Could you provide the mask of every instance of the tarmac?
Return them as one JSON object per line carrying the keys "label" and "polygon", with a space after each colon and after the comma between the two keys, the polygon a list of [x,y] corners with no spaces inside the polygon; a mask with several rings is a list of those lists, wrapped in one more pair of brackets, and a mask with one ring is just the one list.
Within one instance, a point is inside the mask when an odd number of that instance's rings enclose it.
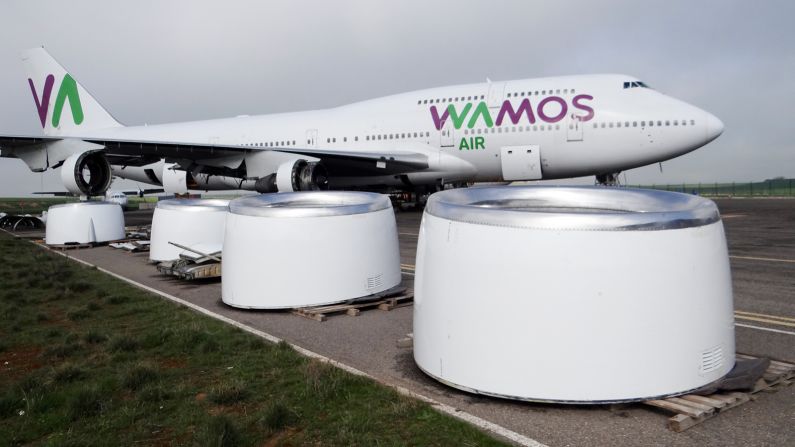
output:
{"label": "tarmac", "polygon": [[[188,282],[161,276],[149,262],[147,253],[129,253],[107,247],[67,251],[68,255],[99,266],[121,276],[174,296],[370,374],[383,382],[402,387],[464,411],[547,445],[556,446],[584,446],[603,445],[626,446],[666,446],[705,445],[742,446],[785,445],[795,439],[795,386],[784,387],[775,392],[758,394],[756,400],[727,411],[682,433],[674,433],[666,427],[668,414],[640,404],[577,406],[518,402],[474,395],[448,387],[426,376],[414,364],[411,348],[398,348],[397,341],[412,331],[412,306],[404,307],[390,311],[368,310],[358,316],[336,315],[323,322],[314,321],[283,311],[252,311],[232,308],[221,303],[220,281]],[[718,199],[717,203],[721,211],[727,236],[733,277],[737,352],[795,363],[795,199]],[[412,288],[416,246],[422,213],[413,211],[396,213],[405,286]],[[127,225],[139,225],[151,222],[152,210],[126,212]],[[587,380],[588,365],[582,365],[583,380]],[[334,253],[328,253],[328,262],[335,262]]]}

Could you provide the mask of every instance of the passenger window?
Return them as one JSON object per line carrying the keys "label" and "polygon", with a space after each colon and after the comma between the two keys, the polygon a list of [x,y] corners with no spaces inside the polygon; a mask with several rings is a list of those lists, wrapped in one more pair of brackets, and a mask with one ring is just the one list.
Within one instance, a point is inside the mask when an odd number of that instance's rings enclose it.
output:
{"label": "passenger window", "polygon": [[574,94],[575,93],[575,89],[571,89],[571,94]]}
{"label": "passenger window", "polygon": [[598,124],[596,123],[594,123],[593,126],[594,129],[597,129],[598,128]]}
{"label": "passenger window", "polygon": [[555,125],[555,130],[560,130],[560,125],[558,124]]}
{"label": "passenger window", "polygon": [[695,121],[693,120],[691,120],[690,123],[691,125],[695,125]]}
{"label": "passenger window", "polygon": [[673,123],[674,126],[678,126],[678,120],[674,120]]}
{"label": "passenger window", "polygon": [[662,121],[657,121],[657,126],[662,126]]}
{"label": "passenger window", "polygon": [[621,127],[621,123],[619,121],[617,124],[616,122],[616,127],[619,128]]}
{"label": "passenger window", "polygon": [[629,122],[625,122],[624,125],[624,127],[629,127]]}
{"label": "passenger window", "polygon": [[670,126],[670,121],[665,121],[665,126]]}
{"label": "passenger window", "polygon": [[614,127],[614,123],[610,122],[609,124],[609,128],[613,128]]}
{"label": "passenger window", "polygon": [[645,121],[641,121],[641,127],[645,127],[646,126],[646,122]]}
{"label": "passenger window", "polygon": [[554,92],[557,94],[560,94],[560,89],[558,89]]}
{"label": "passenger window", "polygon": [[623,84],[623,88],[625,89],[630,88],[630,82],[624,82]]}

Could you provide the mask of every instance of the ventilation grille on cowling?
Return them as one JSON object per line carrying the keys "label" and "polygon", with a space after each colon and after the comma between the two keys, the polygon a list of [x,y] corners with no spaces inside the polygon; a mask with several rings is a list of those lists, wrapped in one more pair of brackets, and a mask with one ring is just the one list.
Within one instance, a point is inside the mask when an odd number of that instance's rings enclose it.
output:
{"label": "ventilation grille on cowling", "polygon": [[367,278],[367,290],[377,288],[382,286],[383,280],[383,275],[381,274],[377,274],[377,275],[370,277]]}
{"label": "ventilation grille on cowling", "polygon": [[723,362],[723,353],[722,348],[719,346],[702,352],[701,359],[701,364],[700,373],[703,374],[711,372],[718,369],[722,366]]}

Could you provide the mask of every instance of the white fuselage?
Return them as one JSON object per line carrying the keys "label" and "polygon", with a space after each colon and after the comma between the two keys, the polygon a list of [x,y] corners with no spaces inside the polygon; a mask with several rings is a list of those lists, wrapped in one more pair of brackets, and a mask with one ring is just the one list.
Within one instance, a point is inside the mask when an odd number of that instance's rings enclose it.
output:
{"label": "white fuselage", "polygon": [[[723,124],[710,113],[646,87],[633,77],[622,75],[581,75],[442,87],[389,96],[323,110],[157,125],[93,130],[90,137],[123,140],[176,142],[190,144],[231,145],[260,150],[320,149],[344,152],[406,152],[427,154],[430,168],[402,176],[391,175],[363,177],[328,176],[332,189],[373,185],[392,186],[437,183],[551,179],[610,173],[667,160],[699,148],[717,137],[723,131]],[[257,172],[248,172],[247,179],[205,178],[204,189],[252,188]],[[153,183],[151,174],[144,174],[144,168],[113,168],[116,176]],[[149,168],[159,177],[162,170]]]}

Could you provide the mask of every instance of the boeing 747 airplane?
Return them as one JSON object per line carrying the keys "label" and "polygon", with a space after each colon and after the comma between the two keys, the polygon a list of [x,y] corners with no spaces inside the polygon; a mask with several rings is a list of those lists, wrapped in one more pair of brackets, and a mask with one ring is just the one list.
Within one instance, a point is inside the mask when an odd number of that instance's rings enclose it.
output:
{"label": "boeing 747 airplane", "polygon": [[167,191],[239,189],[269,192],[339,189],[356,189],[376,191],[431,191],[451,185],[479,182],[554,179],[594,175],[603,183],[621,171],[670,159],[695,150],[720,136],[724,124],[712,114],[654,90],[632,76],[616,74],[565,76],[440,87],[393,95],[323,110],[142,126],[124,126],[117,121],[74,78],[41,47],[22,52],[22,60],[29,75],[27,80],[44,136],[0,135],[0,156],[21,158],[34,173],[60,167],[64,187],[74,195],[91,196],[104,194],[114,176],[161,186]]}

